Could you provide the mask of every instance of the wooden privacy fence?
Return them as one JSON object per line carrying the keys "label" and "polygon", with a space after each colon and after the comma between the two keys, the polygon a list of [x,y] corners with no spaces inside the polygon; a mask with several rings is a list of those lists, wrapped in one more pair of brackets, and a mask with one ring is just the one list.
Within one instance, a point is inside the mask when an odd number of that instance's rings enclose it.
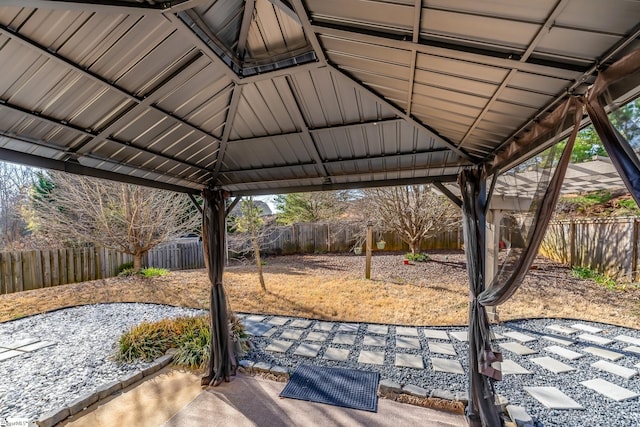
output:
{"label": "wooden privacy fence", "polygon": [[540,249],[541,254],[556,261],[573,266],[585,267],[617,279],[638,280],[638,233],[640,222],[640,218],[609,218],[605,219],[592,219],[555,221],[550,224]]}
{"label": "wooden privacy fence", "polygon": [[[362,227],[352,226],[340,226],[332,224],[310,223],[302,223],[289,226],[279,226],[268,229],[262,238],[261,248],[265,253],[280,255],[299,253],[338,253],[350,251],[359,242],[359,236],[363,236]],[[458,249],[462,248],[463,239],[461,227],[453,227],[437,233],[435,237],[422,241],[421,250],[445,249]],[[398,235],[391,233],[376,233],[374,229],[374,240],[380,240],[380,236],[386,243],[384,251],[408,251],[408,245],[403,242]],[[237,252],[247,251],[249,246],[245,240],[243,245],[235,242],[234,236],[230,235],[230,252]],[[373,250],[378,250],[375,244]]]}
{"label": "wooden privacy fence", "polygon": [[[66,284],[106,278],[115,276],[118,271],[118,267],[125,263],[134,261],[132,256],[109,249],[92,247],[79,248],[4,252],[0,252],[0,294],[5,294]],[[204,268],[204,261],[201,241],[168,244],[149,251],[147,255],[147,266],[176,270],[187,269]]]}

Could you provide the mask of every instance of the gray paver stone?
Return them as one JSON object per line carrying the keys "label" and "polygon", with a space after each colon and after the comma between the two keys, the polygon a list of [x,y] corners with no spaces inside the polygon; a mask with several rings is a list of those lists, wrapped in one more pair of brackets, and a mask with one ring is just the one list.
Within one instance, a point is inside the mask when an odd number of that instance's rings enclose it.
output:
{"label": "gray paver stone", "polygon": [[338,329],[339,332],[353,333],[357,333],[359,328],[359,324],[350,324],[344,323],[340,325]]}
{"label": "gray paver stone", "polygon": [[459,361],[457,360],[446,359],[438,358],[431,358],[432,366],[434,371],[444,372],[458,374],[464,374],[464,371]]}
{"label": "gray paver stone", "polygon": [[554,324],[555,325],[550,325],[545,328],[567,335],[570,335],[577,332],[577,330],[572,328],[567,327],[562,325]]}
{"label": "gray paver stone", "polygon": [[384,365],[384,360],[385,356],[384,352],[380,351],[372,351],[362,350],[359,355],[358,359],[358,363],[369,364]]}
{"label": "gray paver stone", "polygon": [[556,373],[561,373],[573,371],[577,370],[573,367],[550,357],[544,356],[546,357],[532,358],[531,357],[530,361],[537,364],[550,371]]}
{"label": "gray paver stone", "polygon": [[279,338],[296,340],[300,339],[302,335],[305,332],[302,330],[297,330],[289,329],[282,331],[279,337]]}
{"label": "gray paver stone", "polygon": [[367,327],[367,332],[370,333],[375,334],[384,335],[388,334],[388,326],[384,325],[380,325],[370,324]]}
{"label": "gray paver stone", "polygon": [[576,324],[571,325],[571,328],[577,329],[591,333],[598,333],[602,331],[602,329],[600,328],[580,323],[576,323]]}
{"label": "gray paver stone", "polygon": [[315,332],[310,332],[305,338],[306,341],[326,341],[330,333],[326,332],[319,332],[313,331]]}
{"label": "gray paver stone", "polygon": [[624,367],[611,362],[600,360],[590,365],[593,367],[627,379],[629,379],[639,374],[636,370]]}
{"label": "gray paver stone", "polygon": [[40,341],[35,343],[34,343],[18,348],[19,351],[28,352],[34,351],[51,346],[56,345],[56,343],[55,342],[47,341]]}
{"label": "gray paver stone", "polygon": [[356,339],[356,335],[352,334],[344,333],[337,333],[334,337],[332,342],[336,344],[354,345]]}
{"label": "gray paver stone", "polygon": [[448,400],[456,400],[456,398],[455,394],[448,390],[438,389],[434,389],[431,393],[430,397]]}
{"label": "gray paver stone", "polygon": [[66,407],[61,409],[51,411],[42,415],[36,423],[40,427],[52,427],[57,424],[66,419],[70,416],[69,408]]}
{"label": "gray paver stone", "polygon": [[583,351],[589,353],[598,357],[601,357],[612,361],[616,361],[625,356],[620,353],[604,349],[598,347],[594,347],[590,346],[583,349]]}
{"label": "gray paver stone", "polygon": [[558,346],[550,346],[545,348],[545,350],[570,360],[575,360],[580,358],[584,356],[583,354]]}
{"label": "gray paver stone", "polygon": [[88,395],[81,397],[66,405],[68,406],[70,413],[70,415],[74,415],[82,411],[86,408],[90,406],[98,401],[98,393],[93,393]]}
{"label": "gray paver stone", "polygon": [[[456,392],[455,395],[455,400],[458,401],[462,402],[467,403],[469,399],[468,393],[466,391],[464,392]],[[496,404],[498,404],[497,401]]]}
{"label": "gray paver stone", "polygon": [[20,355],[25,354],[26,353],[15,350],[9,350],[2,353],[0,353],[0,361],[6,360]]}
{"label": "gray paver stone", "polygon": [[424,329],[423,331],[427,339],[433,339],[448,340],[450,339],[446,331],[442,330],[430,329]]}
{"label": "gray paver stone", "polygon": [[575,344],[575,341],[569,340],[564,338],[554,337],[556,336],[543,335],[542,338],[548,341],[554,342],[562,345],[569,346]]}
{"label": "gray paver stone", "polygon": [[613,338],[615,339],[615,340],[627,343],[632,345],[639,346],[640,346],[640,338],[637,338],[626,335],[619,335]]}
{"label": "gray paver stone", "polygon": [[264,337],[268,338],[272,336],[276,331],[277,333],[278,328],[274,327],[273,327],[262,333],[261,336]]}
{"label": "gray paver stone", "polygon": [[319,344],[301,343],[298,347],[294,352],[295,355],[314,358],[318,353],[322,346]]}
{"label": "gray paver stone", "polygon": [[513,342],[508,342],[499,344],[500,347],[506,350],[514,353],[520,355],[525,355],[534,354],[538,352],[519,343]]}
{"label": "gray paver stone", "polygon": [[331,348],[327,348],[323,356],[324,359],[336,361],[346,361],[349,356],[349,349],[344,349],[329,347]]}
{"label": "gray paver stone", "polygon": [[406,367],[418,369],[424,369],[424,365],[423,360],[421,355],[417,355],[402,353],[396,353],[395,360],[395,366]]}
{"label": "gray paver stone", "polygon": [[272,368],[271,366],[270,372],[277,375],[281,375],[287,377],[287,379],[290,375],[290,374],[289,370],[286,367],[280,366],[273,366]]}
{"label": "gray paver stone", "polygon": [[380,381],[379,386],[379,390],[384,393],[385,392],[401,393],[401,386],[400,384],[395,382],[388,379],[384,379]]}
{"label": "gray paver stone", "polygon": [[524,390],[546,407],[550,409],[585,409],[581,405],[571,398],[555,387],[524,387]]}
{"label": "gray paver stone", "polygon": [[41,340],[37,338],[26,338],[19,340],[15,341],[6,343],[1,343],[0,341],[0,347],[11,349],[16,349],[22,347],[39,342]]}
{"label": "gray paver stone", "polygon": [[513,361],[514,360],[506,359],[501,362],[494,362],[491,366],[497,369],[500,369],[503,375],[521,375],[532,374],[532,372]]}
{"label": "gray paver stone", "polygon": [[274,325],[283,326],[292,319],[284,317],[275,317],[267,321],[269,323]]}
{"label": "gray paver stone", "polygon": [[613,340],[603,337],[590,334],[580,334],[578,337],[583,340],[586,341],[601,345],[607,345],[613,342]]}
{"label": "gray paver stone", "polygon": [[297,319],[293,321],[287,326],[298,328],[308,328],[312,323],[312,322],[308,320]]}
{"label": "gray paver stone", "polygon": [[246,373],[250,374],[252,371],[253,367],[255,364],[255,362],[250,360],[243,359],[238,362],[239,366],[244,369]]}
{"label": "gray paver stone", "polygon": [[534,426],[532,417],[529,415],[524,407],[515,405],[507,405],[506,410],[511,420],[515,423],[517,427],[532,427]]}
{"label": "gray paver stone", "polygon": [[428,397],[429,393],[428,390],[418,386],[410,384],[409,384],[402,386],[402,392],[413,396],[422,397]]}
{"label": "gray paver stone", "polygon": [[622,351],[634,353],[639,356],[640,356],[640,347],[638,346],[629,346],[622,349],[624,350]]}
{"label": "gray paver stone", "polygon": [[142,369],[142,371],[143,377],[147,377],[160,370],[163,367],[158,363],[155,362],[146,368]]}
{"label": "gray paver stone", "polygon": [[457,340],[459,341],[468,342],[468,331],[455,331],[453,332],[449,332],[449,335],[453,337]]}
{"label": "gray paver stone", "polygon": [[415,349],[421,349],[421,345],[419,340],[418,338],[414,338],[397,336],[396,339],[396,346],[400,348]]}
{"label": "gray paver stone", "polygon": [[286,352],[292,345],[294,343],[290,341],[274,340],[265,348],[266,351],[270,351],[282,353]]}
{"label": "gray paver stone", "polygon": [[269,372],[271,368],[271,364],[266,362],[259,362],[255,364],[254,364],[252,369],[255,371],[265,372]]}
{"label": "gray paver stone", "polygon": [[428,342],[429,351],[432,353],[436,353],[454,356],[458,356],[452,344],[447,343],[433,342]]}
{"label": "gray paver stone", "polygon": [[374,336],[366,335],[363,340],[363,345],[368,346],[382,346],[382,347],[386,346],[386,337],[382,336]]}
{"label": "gray paver stone", "polygon": [[418,337],[418,332],[417,328],[413,327],[396,326],[396,334],[398,335],[407,336]]}
{"label": "gray paver stone", "polygon": [[322,321],[316,323],[313,328],[315,330],[319,330],[328,332],[331,331],[334,325],[333,323],[329,322],[322,322]]}
{"label": "gray paver stone", "polygon": [[166,354],[162,356],[156,359],[155,359],[154,363],[155,363],[159,364],[161,368],[167,366],[172,363],[174,357],[173,354]]}
{"label": "gray paver stone", "polygon": [[257,315],[253,315],[245,317],[245,319],[250,321],[253,322],[262,322],[265,318],[265,316]]}
{"label": "gray paver stone", "polygon": [[535,341],[537,340],[537,338],[515,331],[511,331],[509,332],[505,332],[503,335],[520,342],[525,343]]}
{"label": "gray paver stone", "polygon": [[143,375],[142,371],[136,371],[132,373],[119,378],[119,380],[122,384],[122,388],[124,389],[137,382],[143,379]]}
{"label": "gray paver stone", "polygon": [[112,382],[99,386],[94,393],[98,395],[98,399],[101,400],[117,392],[122,389],[122,383],[119,381],[112,381]]}
{"label": "gray paver stone", "polygon": [[639,396],[639,394],[631,390],[626,389],[615,384],[599,378],[598,378],[587,381],[583,381],[579,383],[593,390],[602,395],[619,402],[622,401],[632,399]]}

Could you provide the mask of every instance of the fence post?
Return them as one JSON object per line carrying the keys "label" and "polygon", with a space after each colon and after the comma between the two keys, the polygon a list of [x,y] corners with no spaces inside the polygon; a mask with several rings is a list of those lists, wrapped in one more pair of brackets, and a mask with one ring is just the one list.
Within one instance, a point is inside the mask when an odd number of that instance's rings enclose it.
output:
{"label": "fence post", "polygon": [[372,252],[373,230],[373,225],[370,220],[367,225],[366,246],[366,259],[365,278],[370,280],[371,276],[371,262]]}
{"label": "fence post", "polygon": [[576,227],[575,220],[571,219],[569,224],[570,228],[569,239],[569,267],[573,267],[575,265],[576,257],[576,241],[575,243],[576,235]]}
{"label": "fence post", "polygon": [[638,239],[639,234],[638,223],[639,225],[638,219],[634,218],[633,220],[633,225],[632,242],[631,240],[632,248],[632,257],[631,276],[631,280],[636,283],[638,279]]}

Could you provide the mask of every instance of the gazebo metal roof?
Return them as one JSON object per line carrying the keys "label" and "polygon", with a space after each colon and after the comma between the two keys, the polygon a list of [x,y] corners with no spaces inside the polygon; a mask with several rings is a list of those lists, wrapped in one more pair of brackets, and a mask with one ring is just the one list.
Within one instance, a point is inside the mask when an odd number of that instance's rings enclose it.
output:
{"label": "gazebo metal roof", "polygon": [[[640,44],[640,2],[609,0],[472,1],[464,0],[289,0],[85,1],[8,0],[0,10],[0,159],[192,193],[206,186],[221,187],[239,195],[453,181],[462,167],[491,160],[494,155],[571,93],[583,93],[599,69]],[[617,94],[623,101],[637,96],[637,87],[626,87]]]}

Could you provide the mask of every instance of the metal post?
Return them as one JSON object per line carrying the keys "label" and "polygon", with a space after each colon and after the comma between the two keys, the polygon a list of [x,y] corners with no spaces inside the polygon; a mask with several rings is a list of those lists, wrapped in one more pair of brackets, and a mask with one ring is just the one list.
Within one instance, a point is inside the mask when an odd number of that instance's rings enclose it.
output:
{"label": "metal post", "polygon": [[373,225],[370,220],[367,225],[366,248],[366,259],[365,276],[366,280],[371,278],[371,262],[372,252],[373,230]]}

